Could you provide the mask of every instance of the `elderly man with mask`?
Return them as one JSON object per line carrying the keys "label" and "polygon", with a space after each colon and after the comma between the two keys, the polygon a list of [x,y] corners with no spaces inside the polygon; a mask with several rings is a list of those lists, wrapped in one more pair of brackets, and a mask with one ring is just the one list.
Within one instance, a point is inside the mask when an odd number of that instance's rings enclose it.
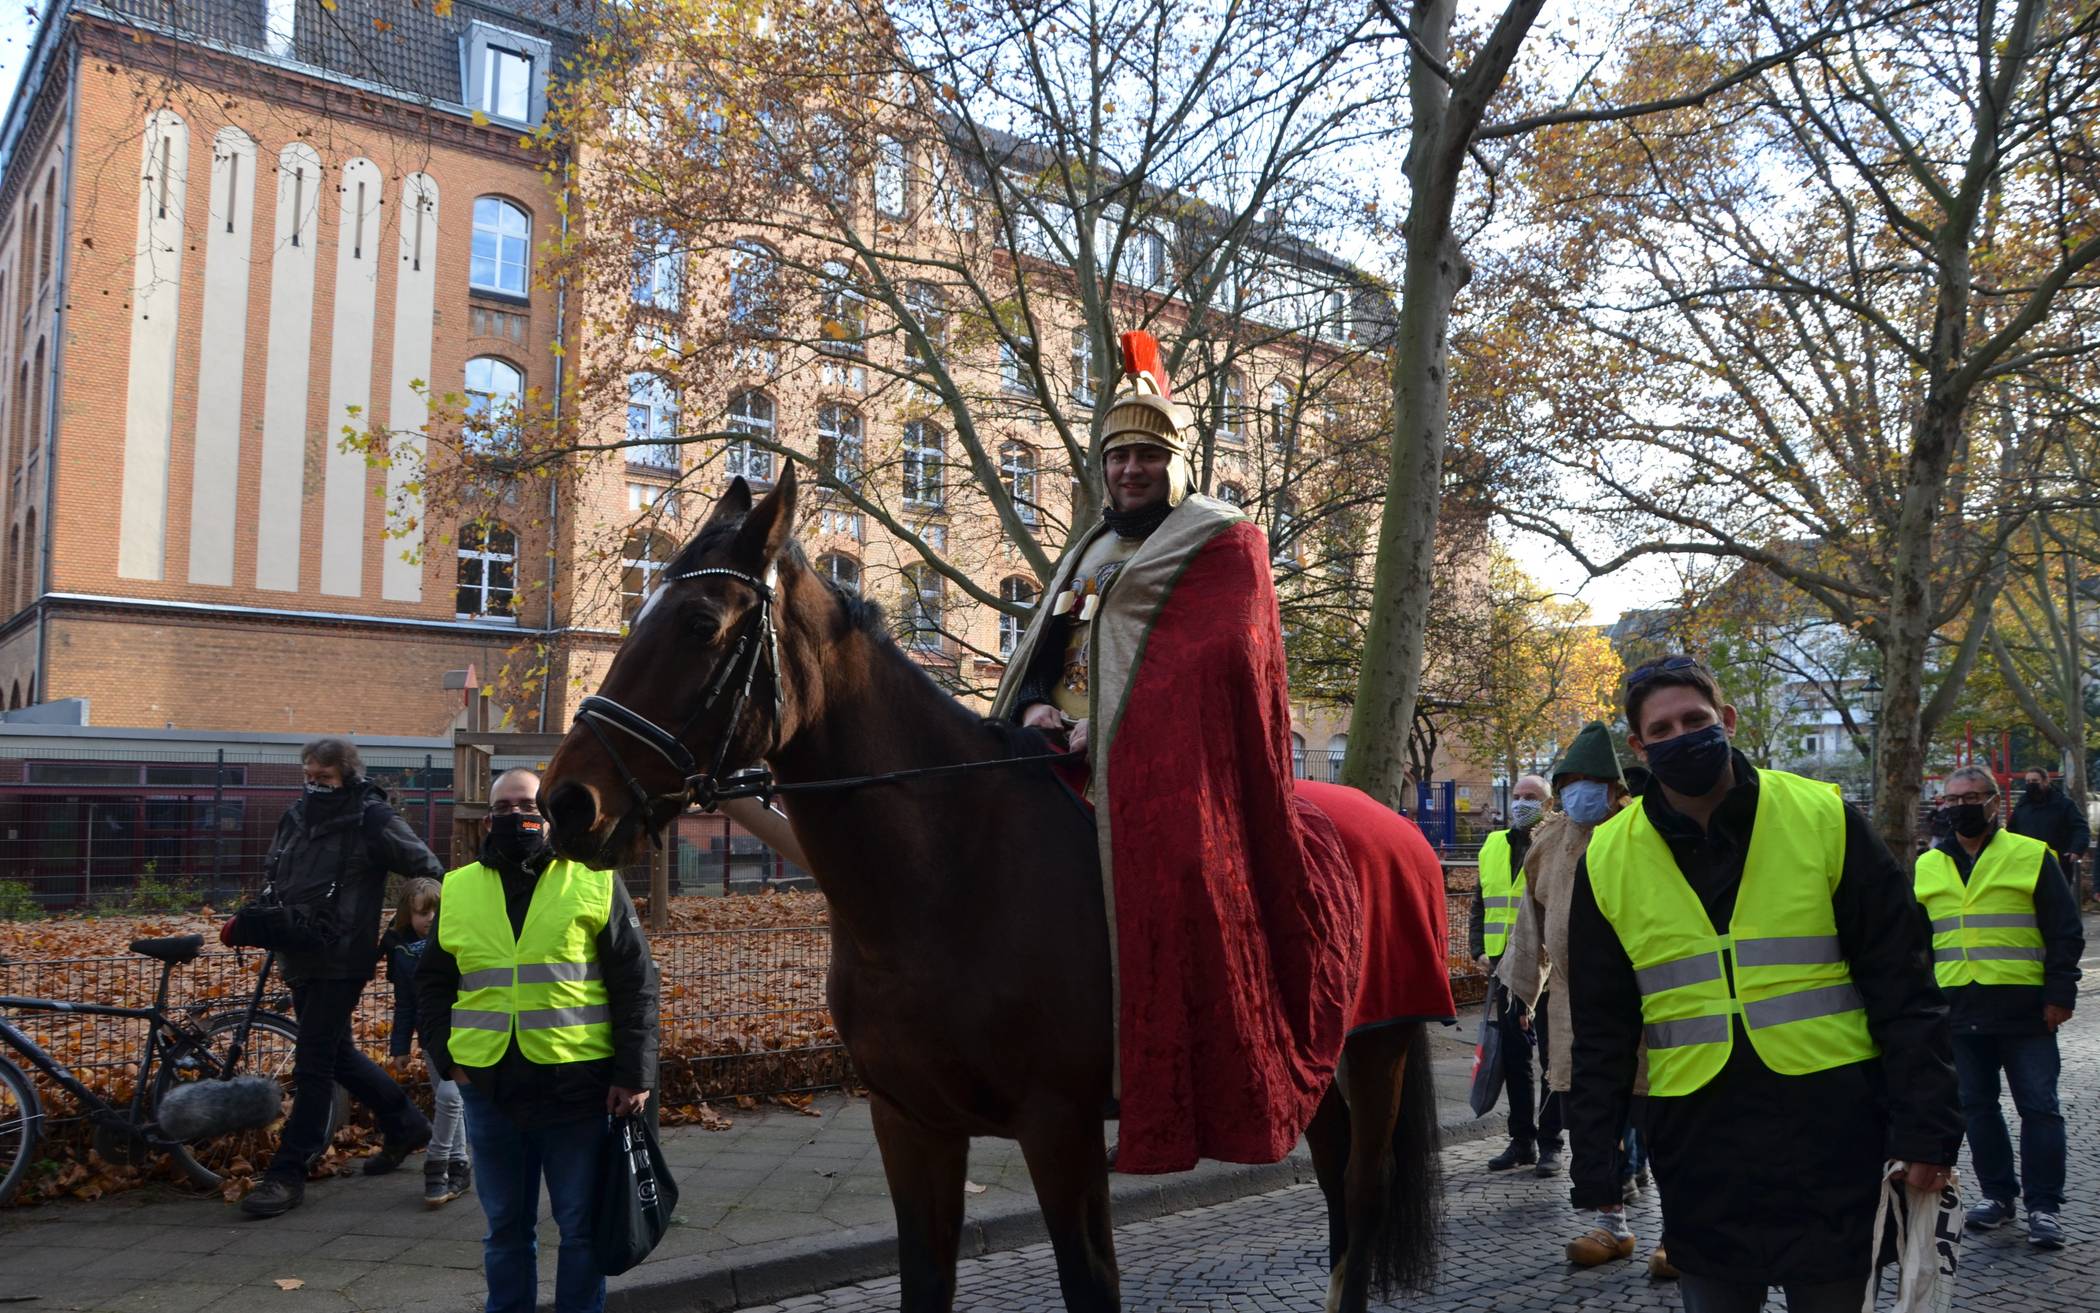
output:
{"label": "elderly man with mask", "polygon": [[538,803],[539,779],[530,771],[512,770],[491,785],[489,830],[477,861],[445,874],[442,901],[415,979],[428,1061],[459,1083],[488,1231],[484,1241],[487,1313],[532,1313],[537,1301],[536,1225],[542,1177],[560,1236],[554,1303],[555,1313],[600,1313],[606,1288],[592,1249],[592,1208],[607,1118],[640,1110],[655,1075],[659,1026],[657,973],[634,906],[616,872],[598,872],[553,854]]}
{"label": "elderly man with mask", "polygon": [[[1962,1108],[1982,1201],[1966,1215],[1969,1228],[1986,1232],[2012,1220],[2023,1182],[2029,1242],[2038,1249],[2060,1249],[2066,1240],[2058,1217],[2065,1189],[2067,1138],[2058,1100],[2059,1054],[2055,1031],[2073,1015],[2085,937],[2076,899],[2045,842],[2000,827],[2001,801],[1996,780],[1988,771],[1968,765],[1949,772],[1939,806],[1951,833],[1916,861],[1915,892],[1931,923],[1935,975],[1949,1010]],[[2016,1172],[2010,1139],[2000,1106],[2001,1070],[2021,1118],[2021,1170]]]}
{"label": "elderly man with mask", "polygon": [[[1524,775],[1511,788],[1510,828],[1491,832],[1482,844],[1470,932],[1470,948],[1475,961],[1491,975],[1504,954],[1527,888],[1523,867],[1535,827],[1552,796],[1547,782],[1539,775]],[[1487,1164],[1489,1171],[1504,1171],[1531,1164],[1540,1178],[1557,1175],[1561,1169],[1562,1124],[1559,1103],[1548,1090],[1539,1095],[1533,1081],[1532,1038],[1536,1008],[1519,1003],[1509,990],[1491,985],[1498,1001],[1496,1020],[1501,1036],[1510,1144]],[[1547,1043],[1545,1018],[1537,1017],[1536,1032],[1541,1050]]]}

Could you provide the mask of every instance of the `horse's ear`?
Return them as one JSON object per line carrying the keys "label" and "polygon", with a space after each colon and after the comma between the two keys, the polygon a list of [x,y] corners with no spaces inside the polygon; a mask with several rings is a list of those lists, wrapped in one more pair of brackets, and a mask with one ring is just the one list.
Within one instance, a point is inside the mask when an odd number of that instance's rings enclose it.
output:
{"label": "horse's ear", "polygon": [[740,520],[750,513],[753,502],[750,486],[742,476],[736,476],[728,489],[717,501],[703,529],[722,522]]}
{"label": "horse's ear", "polygon": [[763,499],[744,520],[733,550],[737,558],[755,566],[761,566],[776,560],[792,538],[797,492],[796,466],[789,462],[774,490]]}

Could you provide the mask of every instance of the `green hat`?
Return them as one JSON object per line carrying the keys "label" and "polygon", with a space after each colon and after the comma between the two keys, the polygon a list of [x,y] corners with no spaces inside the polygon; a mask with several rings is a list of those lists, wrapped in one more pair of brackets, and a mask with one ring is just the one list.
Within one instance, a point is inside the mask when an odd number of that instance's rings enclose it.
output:
{"label": "green hat", "polygon": [[1623,776],[1608,728],[1602,721],[1591,721],[1579,732],[1561,759],[1553,768],[1553,783],[1557,792],[1562,778],[1569,775],[1593,777],[1610,780],[1622,780]]}

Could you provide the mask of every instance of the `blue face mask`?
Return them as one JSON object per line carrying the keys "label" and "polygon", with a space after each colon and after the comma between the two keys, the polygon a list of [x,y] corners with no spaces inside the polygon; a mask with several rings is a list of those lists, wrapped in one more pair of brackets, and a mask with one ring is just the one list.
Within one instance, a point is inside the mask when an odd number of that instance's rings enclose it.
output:
{"label": "blue face mask", "polygon": [[1585,826],[1594,826],[1608,818],[1612,810],[1610,788],[1608,784],[1594,780],[1576,780],[1563,787],[1560,796],[1563,810],[1570,820]]}

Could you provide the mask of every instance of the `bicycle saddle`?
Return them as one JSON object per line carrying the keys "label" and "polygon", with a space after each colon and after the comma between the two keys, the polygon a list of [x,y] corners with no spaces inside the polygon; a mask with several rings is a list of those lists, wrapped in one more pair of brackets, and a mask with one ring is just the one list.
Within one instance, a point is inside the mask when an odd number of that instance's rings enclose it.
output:
{"label": "bicycle saddle", "polygon": [[130,951],[172,964],[180,964],[192,961],[200,955],[204,938],[200,933],[174,937],[139,939],[129,943]]}

